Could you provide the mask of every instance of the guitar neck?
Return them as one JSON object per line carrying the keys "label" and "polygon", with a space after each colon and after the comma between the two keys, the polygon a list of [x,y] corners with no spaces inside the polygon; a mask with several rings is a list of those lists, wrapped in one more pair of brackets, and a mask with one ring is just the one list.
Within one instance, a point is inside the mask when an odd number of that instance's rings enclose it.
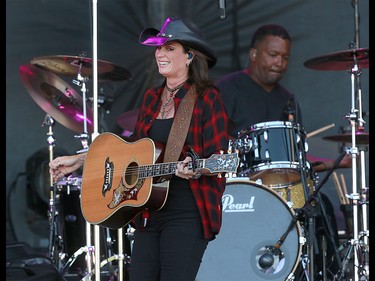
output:
{"label": "guitar neck", "polygon": [[[178,162],[170,162],[168,163],[161,163],[149,165],[142,165],[138,167],[138,177],[139,179],[143,179],[151,177],[157,177],[175,174],[177,167]],[[195,160],[195,165],[194,169],[201,169],[204,167],[203,162],[204,164],[204,159],[197,159],[199,160]],[[192,161],[188,163],[188,167],[191,171],[193,168],[193,163]]]}

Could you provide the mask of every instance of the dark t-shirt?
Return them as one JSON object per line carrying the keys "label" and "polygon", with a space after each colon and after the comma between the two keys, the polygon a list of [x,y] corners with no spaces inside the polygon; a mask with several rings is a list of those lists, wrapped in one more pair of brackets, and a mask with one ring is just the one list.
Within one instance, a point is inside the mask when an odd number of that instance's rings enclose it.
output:
{"label": "dark t-shirt", "polygon": [[231,132],[232,137],[237,137],[237,133],[242,130],[250,128],[254,124],[271,121],[288,121],[288,112],[292,113],[295,122],[302,125],[302,118],[299,106],[296,97],[279,84],[269,93],[252,80],[250,77],[241,70],[227,75],[218,80],[216,84],[220,91],[222,99],[224,103],[229,116],[235,126]]}

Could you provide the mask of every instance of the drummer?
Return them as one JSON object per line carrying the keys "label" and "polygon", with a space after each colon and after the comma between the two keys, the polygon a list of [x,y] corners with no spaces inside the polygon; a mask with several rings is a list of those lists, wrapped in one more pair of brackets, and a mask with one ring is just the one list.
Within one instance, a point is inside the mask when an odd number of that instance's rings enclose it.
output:
{"label": "drummer", "polygon": [[[238,133],[252,125],[263,122],[276,121],[291,121],[303,126],[301,109],[295,96],[279,83],[283,77],[287,70],[291,46],[291,38],[287,30],[281,26],[272,24],[268,24],[262,26],[256,30],[251,40],[249,54],[249,63],[247,68],[226,75],[219,79],[216,83],[220,91],[229,116],[233,122],[233,129],[230,133],[232,137],[237,138]],[[332,168],[335,160],[326,158],[320,158],[306,154],[307,161],[311,163],[315,172],[321,172]],[[350,155],[346,155],[339,164],[339,168],[351,167],[352,161]]]}

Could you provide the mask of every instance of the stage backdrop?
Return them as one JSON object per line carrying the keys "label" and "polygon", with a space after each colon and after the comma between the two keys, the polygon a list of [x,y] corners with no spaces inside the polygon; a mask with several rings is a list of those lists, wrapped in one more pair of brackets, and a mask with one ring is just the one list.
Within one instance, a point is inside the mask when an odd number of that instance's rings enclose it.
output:
{"label": "stage backdrop", "polygon": [[[132,76],[117,80],[112,77],[102,77],[98,84],[98,92],[100,97],[98,130],[122,134],[133,116],[120,119],[123,113],[137,108],[146,89],[161,81],[156,71],[153,48],[143,46],[138,43],[138,35],[146,26],[160,28],[166,17],[175,15],[189,18],[196,23],[217,52],[218,60],[216,67],[211,70],[210,75],[214,80],[229,72],[244,68],[247,64],[248,50],[251,36],[259,26],[268,23],[280,24],[289,30],[293,40],[289,69],[282,83],[296,95],[303,111],[306,132],[312,132],[330,124],[336,125],[312,138],[311,153],[319,156],[336,158],[343,147],[341,143],[322,140],[324,136],[335,135],[350,128],[346,117],[353,108],[353,86],[350,70],[313,70],[304,66],[304,62],[312,58],[349,50],[358,39],[357,46],[361,48],[369,48],[369,1],[320,0],[310,1],[291,0],[287,1],[271,0],[225,0],[225,18],[219,8],[219,1],[131,0],[6,0],[6,157],[7,239],[25,241],[36,247],[47,247],[49,234],[46,217],[50,198],[47,166],[51,151],[55,154],[75,153],[83,148],[81,139],[84,128],[71,129],[77,125],[70,114],[51,112],[50,105],[54,108],[56,100],[38,103],[45,98],[39,88],[54,86],[61,89],[70,88],[77,100],[85,94],[88,100],[89,112],[92,108],[93,78],[85,81],[85,89],[78,80],[78,73],[59,74],[50,72],[25,82],[20,76],[20,67],[30,64],[32,60],[48,56],[47,63],[58,57],[82,56],[93,57],[93,50],[97,50],[97,58],[104,62],[104,67],[114,67],[113,75],[128,71]],[[365,123],[365,130],[369,132],[369,69],[365,67],[360,71],[361,109]],[[330,192],[337,211],[340,205],[332,181],[328,181],[325,191]],[[347,185],[351,187],[351,169],[338,171],[345,174]],[[93,44],[93,38],[97,38],[97,44]],[[97,2],[96,10],[91,6]],[[49,121],[52,114],[53,126]],[[97,33],[92,33],[96,25]],[[57,122],[61,117],[65,121]]]}

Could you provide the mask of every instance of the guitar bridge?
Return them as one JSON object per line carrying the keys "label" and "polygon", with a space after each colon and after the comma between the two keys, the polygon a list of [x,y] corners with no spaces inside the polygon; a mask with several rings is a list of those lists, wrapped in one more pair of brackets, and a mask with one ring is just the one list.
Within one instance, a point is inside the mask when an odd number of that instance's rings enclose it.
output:
{"label": "guitar bridge", "polygon": [[106,193],[111,189],[113,181],[113,174],[114,166],[113,162],[111,162],[109,161],[109,157],[107,157],[105,161],[105,168],[104,181],[102,189],[102,194],[104,197]]}

